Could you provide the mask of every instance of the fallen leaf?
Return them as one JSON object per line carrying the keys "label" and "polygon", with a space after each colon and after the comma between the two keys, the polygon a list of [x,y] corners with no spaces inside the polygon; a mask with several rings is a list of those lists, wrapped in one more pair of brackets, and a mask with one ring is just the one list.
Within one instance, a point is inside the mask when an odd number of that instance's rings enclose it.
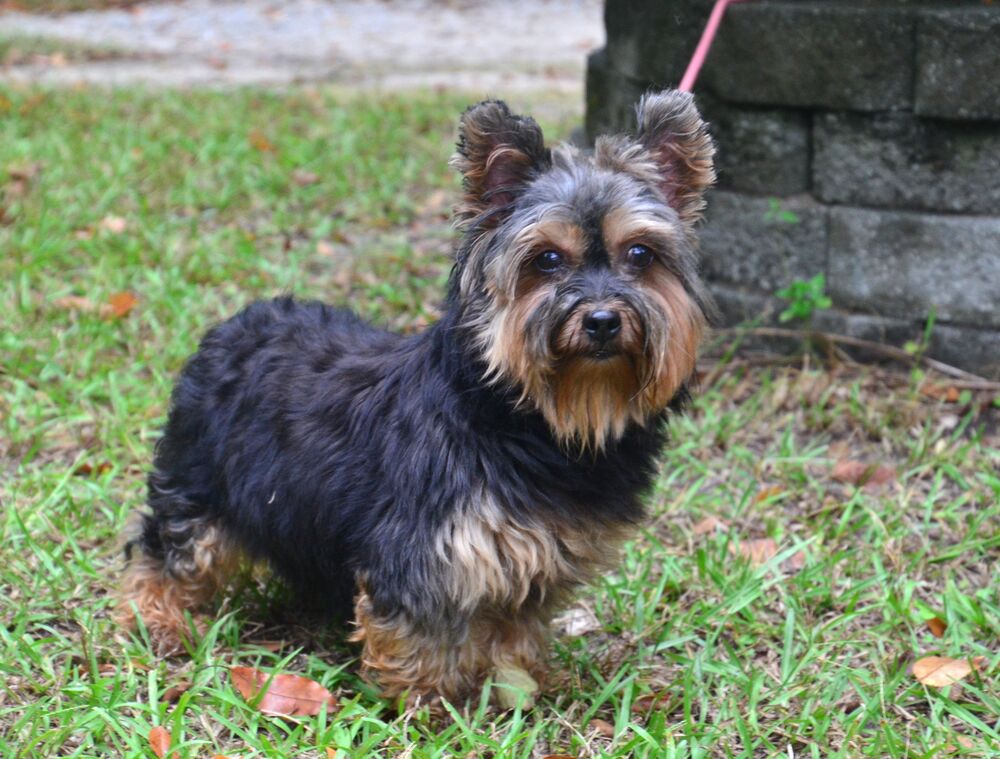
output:
{"label": "fallen leaf", "polygon": [[329,709],[337,704],[335,697],[325,688],[315,681],[298,675],[286,674],[271,675],[249,667],[235,666],[230,671],[233,684],[248,702],[254,701],[265,687],[266,691],[257,703],[256,708],[266,714],[282,716],[310,716],[319,714],[325,704]]}
{"label": "fallen leaf", "polygon": [[977,670],[986,663],[986,658],[982,656],[969,659],[956,659],[948,657],[931,656],[922,658],[915,662],[912,669],[914,677],[923,684],[934,687],[944,687],[952,685],[968,676],[973,670]]}
{"label": "fallen leaf", "polygon": [[920,388],[921,392],[928,397],[951,404],[958,403],[961,397],[961,393],[958,388],[948,385],[942,385],[934,383],[927,383]]}
{"label": "fallen leaf", "polygon": [[110,296],[107,303],[102,306],[100,310],[102,316],[106,318],[122,318],[128,315],[134,308],[138,304],[139,300],[135,295],[129,292],[118,292]]}
{"label": "fallen leaf", "polygon": [[568,610],[555,620],[555,624],[568,636],[575,637],[601,629],[601,624],[591,610],[581,607],[575,607]]}
{"label": "fallen leaf", "polygon": [[74,469],[73,474],[79,476],[89,476],[95,473],[99,474],[103,474],[112,469],[112,464],[107,461],[103,461],[95,465],[88,462],[83,462]]}
{"label": "fallen leaf", "polygon": [[249,132],[248,139],[252,147],[261,152],[275,152],[275,147],[260,129],[253,129]]}
{"label": "fallen leaf", "polygon": [[947,744],[944,748],[945,751],[952,753],[957,752],[960,747],[970,749],[975,748],[975,744],[971,739],[964,735],[956,734],[955,739],[958,745],[952,744]]}
{"label": "fallen leaf", "polygon": [[118,672],[118,668],[116,664],[108,662],[99,664],[98,669],[98,674],[103,677],[114,675]]}
{"label": "fallen leaf", "polygon": [[589,727],[597,730],[600,735],[609,738],[613,738],[615,734],[615,729],[612,724],[602,719],[592,719],[589,723]]}
{"label": "fallen leaf", "polygon": [[896,472],[894,468],[885,466],[875,463],[866,463],[855,460],[841,460],[835,464],[831,476],[835,480],[867,489],[872,489],[892,483],[896,480]]}
{"label": "fallen leaf", "polygon": [[665,692],[659,692],[655,693],[648,693],[638,696],[633,702],[631,706],[631,712],[635,714],[646,714],[658,705],[669,699],[669,694]]}
{"label": "fallen leaf", "polygon": [[938,638],[943,638],[947,628],[947,623],[939,617],[934,617],[926,620],[926,625],[931,633]]}
{"label": "fallen leaf", "polygon": [[717,517],[711,515],[702,519],[693,526],[692,530],[695,535],[703,535],[722,530],[726,530],[729,526],[728,522]]}
{"label": "fallen leaf", "polygon": [[513,709],[519,704],[525,709],[531,708],[534,704],[535,695],[540,688],[536,680],[523,668],[513,665],[505,665],[497,668],[495,674],[496,700],[502,708]]}
{"label": "fallen leaf", "polygon": [[281,640],[256,640],[254,641],[249,641],[249,644],[266,650],[272,653],[278,652],[289,645],[287,641]]}
{"label": "fallen leaf", "polygon": [[127,221],[121,217],[112,215],[108,215],[99,222],[99,227],[104,230],[115,234],[119,234],[125,231],[127,227]]}
{"label": "fallen leaf", "polygon": [[13,166],[8,167],[7,171],[8,177],[12,180],[29,182],[38,176],[42,169],[42,165],[39,161],[30,163]]}
{"label": "fallen leaf", "polygon": [[327,759],[338,759],[339,755],[339,750],[327,747],[326,752]]}
{"label": "fallen leaf", "polygon": [[171,741],[170,733],[163,726],[156,726],[151,729],[148,736],[148,741],[154,753],[161,759],[166,756],[170,749]]}
{"label": "fallen leaf", "polygon": [[775,556],[778,552],[778,546],[775,540],[768,538],[763,538],[759,539],[752,539],[741,541],[738,546],[735,544],[729,544],[729,553],[741,556],[748,559],[753,565],[762,565]]}
{"label": "fallen leaf", "polygon": [[782,488],[778,486],[773,486],[764,488],[759,491],[754,498],[753,503],[758,504],[770,498],[776,497],[780,495],[784,492]]}
{"label": "fallen leaf", "polygon": [[16,198],[24,196],[27,192],[30,186],[41,171],[43,164],[35,162],[21,165],[8,167],[7,172],[8,180],[4,190],[8,198]]}
{"label": "fallen leaf", "polygon": [[299,186],[307,186],[316,184],[321,180],[318,174],[302,169],[296,169],[292,172],[291,177],[294,183]]}
{"label": "fallen leaf", "polygon": [[782,563],[782,568],[787,572],[797,572],[803,569],[806,564],[806,556],[803,550],[799,550]]}
{"label": "fallen leaf", "polygon": [[192,684],[186,681],[183,681],[169,688],[163,693],[160,700],[165,703],[176,703],[184,693],[190,689]]}
{"label": "fallen leaf", "polygon": [[53,303],[56,307],[67,310],[76,311],[92,312],[98,309],[97,305],[88,298],[80,296],[64,296],[54,300]]}

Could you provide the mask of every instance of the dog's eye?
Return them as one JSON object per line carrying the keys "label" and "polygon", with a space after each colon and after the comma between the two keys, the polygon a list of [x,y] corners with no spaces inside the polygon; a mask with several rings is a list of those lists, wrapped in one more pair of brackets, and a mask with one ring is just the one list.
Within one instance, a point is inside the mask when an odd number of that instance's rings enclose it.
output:
{"label": "dog's eye", "polygon": [[639,269],[646,268],[652,262],[653,258],[652,252],[647,246],[639,244],[634,244],[628,250],[626,256],[628,263],[632,266]]}
{"label": "dog's eye", "polygon": [[547,250],[538,255],[534,260],[535,267],[544,273],[552,273],[559,269],[563,262],[563,258],[561,254],[553,250]]}

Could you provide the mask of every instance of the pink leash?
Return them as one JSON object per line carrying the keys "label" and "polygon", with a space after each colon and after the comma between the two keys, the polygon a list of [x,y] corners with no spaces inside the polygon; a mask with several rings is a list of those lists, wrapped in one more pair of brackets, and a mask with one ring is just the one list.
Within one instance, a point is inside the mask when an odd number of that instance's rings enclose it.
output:
{"label": "pink leash", "polygon": [[726,9],[731,4],[745,0],[716,0],[709,19],[700,39],[694,54],[686,70],[678,89],[684,92],[691,92],[695,82],[711,46]]}

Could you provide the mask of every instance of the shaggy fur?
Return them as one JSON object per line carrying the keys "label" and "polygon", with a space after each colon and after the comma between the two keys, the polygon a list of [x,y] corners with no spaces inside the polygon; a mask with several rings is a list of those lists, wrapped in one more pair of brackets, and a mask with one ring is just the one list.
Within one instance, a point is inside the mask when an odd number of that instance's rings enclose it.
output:
{"label": "shaggy fur", "polygon": [[499,667],[520,667],[540,681],[544,673],[547,622],[577,586],[614,562],[618,545],[643,516],[642,497],[652,480],[667,413],[684,403],[707,305],[696,272],[694,229],[712,173],[712,144],[689,95],[668,91],[642,100],[635,137],[602,138],[591,157],[567,147],[546,148],[538,125],[496,101],[483,102],[464,113],[455,164],[465,180],[457,215],[462,232],[442,320],[422,334],[407,338],[368,326],[350,312],[284,298],[254,304],[208,333],[180,376],[149,481],[149,509],[129,544],[121,607],[127,622],[137,613],[163,651],[178,650],[189,631],[184,615],[210,600],[240,556],[267,562],[310,603],[354,619],[364,669],[389,696],[467,698]]}

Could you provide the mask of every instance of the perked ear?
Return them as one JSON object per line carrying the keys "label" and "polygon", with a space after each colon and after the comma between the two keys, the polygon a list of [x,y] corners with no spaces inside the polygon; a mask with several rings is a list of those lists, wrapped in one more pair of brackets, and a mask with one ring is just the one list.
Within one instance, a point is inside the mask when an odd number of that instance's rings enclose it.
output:
{"label": "perked ear", "polygon": [[549,153],[545,147],[541,129],[532,118],[512,114],[504,101],[482,101],[467,109],[461,118],[457,150],[451,164],[463,174],[464,198],[457,211],[460,220],[465,221],[479,217],[484,224],[496,223],[532,176],[549,164]]}
{"label": "perked ear", "polygon": [[659,188],[668,202],[678,213],[685,223],[693,224],[699,220],[705,205],[704,191],[716,181],[713,163],[715,148],[706,126],[697,109],[692,94],[673,89],[645,95],[637,106],[637,139],[649,152],[657,166],[660,177]]}

